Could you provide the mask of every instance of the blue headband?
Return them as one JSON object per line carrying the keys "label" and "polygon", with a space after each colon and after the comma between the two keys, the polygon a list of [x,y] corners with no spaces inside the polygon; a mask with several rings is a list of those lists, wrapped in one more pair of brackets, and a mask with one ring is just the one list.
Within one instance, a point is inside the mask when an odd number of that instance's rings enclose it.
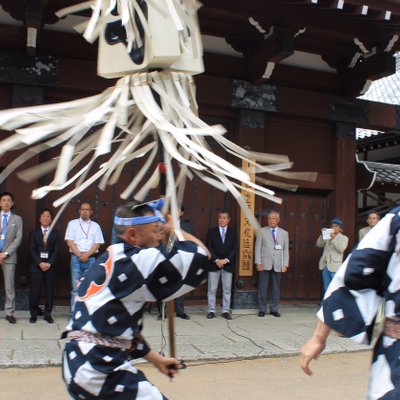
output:
{"label": "blue headband", "polygon": [[165,223],[165,219],[161,216],[157,215],[149,215],[145,216],[127,218],[123,218],[115,216],[113,221],[115,225],[126,226],[131,226],[147,224],[160,221],[160,222]]}
{"label": "blue headband", "polygon": [[155,222],[160,222],[165,224],[166,222],[161,212],[164,205],[164,199],[160,199],[135,206],[134,208],[139,206],[146,205],[150,207],[154,211],[154,215],[139,216],[137,217],[124,218],[115,216],[113,221],[115,225],[126,226],[131,226],[147,224]]}

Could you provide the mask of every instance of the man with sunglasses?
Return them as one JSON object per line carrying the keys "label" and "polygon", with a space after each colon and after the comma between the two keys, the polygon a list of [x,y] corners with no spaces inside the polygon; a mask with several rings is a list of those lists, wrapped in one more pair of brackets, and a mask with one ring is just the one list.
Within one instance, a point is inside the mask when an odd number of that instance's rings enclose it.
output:
{"label": "man with sunglasses", "polygon": [[[193,289],[205,280],[209,255],[208,250],[200,240],[185,232],[183,234],[185,241],[176,241],[169,253],[164,252],[159,245],[161,238],[161,225],[165,222],[159,211],[162,200],[133,207],[129,205],[118,208],[114,221],[114,231],[118,239],[95,263],[82,279],[79,286],[76,304],[73,316],[64,335],[67,339],[63,357],[63,376],[72,398],[131,399],[165,399],[158,389],[148,382],[144,374],[131,364],[129,360],[143,357],[166,375],[173,376],[181,365],[177,359],[165,357],[151,350],[141,334],[143,309],[147,301],[160,301],[177,297]],[[168,238],[173,225],[169,222],[163,225],[164,234]]]}

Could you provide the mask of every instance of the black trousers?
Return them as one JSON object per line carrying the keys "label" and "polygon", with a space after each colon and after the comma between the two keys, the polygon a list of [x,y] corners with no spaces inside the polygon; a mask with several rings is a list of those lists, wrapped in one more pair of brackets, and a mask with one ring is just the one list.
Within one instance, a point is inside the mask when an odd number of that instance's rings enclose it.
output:
{"label": "black trousers", "polygon": [[45,301],[44,316],[50,316],[53,308],[54,290],[55,282],[55,278],[53,268],[51,268],[47,271],[43,272],[37,266],[37,271],[31,271],[30,278],[30,287],[29,304],[31,317],[37,317],[38,310],[41,291],[42,285],[44,285],[45,293]]}

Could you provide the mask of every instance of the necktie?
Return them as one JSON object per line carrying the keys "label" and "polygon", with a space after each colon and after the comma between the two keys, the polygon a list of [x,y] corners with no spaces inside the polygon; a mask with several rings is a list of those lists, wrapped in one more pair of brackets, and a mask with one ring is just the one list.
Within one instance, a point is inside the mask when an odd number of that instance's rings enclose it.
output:
{"label": "necktie", "polygon": [[5,237],[7,232],[8,218],[8,214],[3,214],[3,218],[1,226],[1,232],[0,247],[0,251],[2,251],[5,245]]}
{"label": "necktie", "polygon": [[43,240],[45,244],[47,241],[47,229],[44,229],[43,232]]}
{"label": "necktie", "polygon": [[276,242],[276,238],[275,229],[272,229],[272,234],[274,245]]}
{"label": "necktie", "polygon": [[222,243],[224,243],[226,234],[226,228],[221,228],[221,233]]}

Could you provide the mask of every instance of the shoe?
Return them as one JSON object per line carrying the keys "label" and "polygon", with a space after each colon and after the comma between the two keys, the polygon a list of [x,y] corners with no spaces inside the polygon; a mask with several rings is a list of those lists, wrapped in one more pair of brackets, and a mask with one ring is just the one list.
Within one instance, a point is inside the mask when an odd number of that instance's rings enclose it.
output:
{"label": "shoe", "polygon": [[263,311],[259,311],[258,313],[258,317],[264,317],[265,316],[265,312]]}
{"label": "shoe", "polygon": [[214,312],[209,312],[207,315],[207,319],[212,319],[216,318],[216,316]]}
{"label": "shoe", "polygon": [[185,313],[180,313],[176,314],[176,317],[186,320],[190,320],[190,316],[189,316]]}
{"label": "shoe", "polygon": [[279,312],[275,311],[271,311],[270,314],[271,315],[275,317],[281,317],[281,314]]}
{"label": "shoe", "polygon": [[16,322],[17,322],[15,317],[12,315],[6,315],[5,319],[10,323],[12,324],[16,324]]}
{"label": "shoe", "polygon": [[54,323],[54,319],[50,316],[44,316],[44,320],[49,323],[52,324]]}
{"label": "shoe", "polygon": [[37,319],[37,317],[30,317],[29,322],[33,324],[34,323],[36,323]]}
{"label": "shoe", "polygon": [[222,313],[221,316],[222,317],[228,320],[231,320],[232,319],[232,315],[231,317],[230,313],[226,312],[224,313]]}
{"label": "shoe", "polygon": [[38,307],[37,310],[37,315],[39,316],[43,316],[44,314],[44,312],[42,308]]}

